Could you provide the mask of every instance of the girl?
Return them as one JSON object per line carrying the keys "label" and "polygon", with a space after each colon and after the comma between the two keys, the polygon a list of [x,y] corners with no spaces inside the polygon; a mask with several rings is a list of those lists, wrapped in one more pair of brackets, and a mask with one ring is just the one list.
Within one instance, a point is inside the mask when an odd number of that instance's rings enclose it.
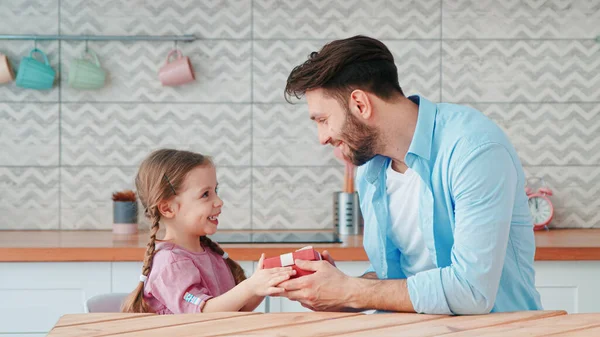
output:
{"label": "girl", "polygon": [[[266,296],[284,292],[276,286],[296,273],[290,267],[263,269],[264,253],[260,258],[257,271],[247,280],[240,265],[231,259],[217,244],[206,236],[216,232],[223,202],[217,194],[217,183],[215,167],[208,157],[187,151],[164,149],[151,153],[141,164],[135,182],[138,195],[152,224],[139,284],[123,303],[122,312],[153,312],[161,314],[231,311],[253,311]],[[155,239],[161,223],[165,226],[166,232],[163,240]]]}

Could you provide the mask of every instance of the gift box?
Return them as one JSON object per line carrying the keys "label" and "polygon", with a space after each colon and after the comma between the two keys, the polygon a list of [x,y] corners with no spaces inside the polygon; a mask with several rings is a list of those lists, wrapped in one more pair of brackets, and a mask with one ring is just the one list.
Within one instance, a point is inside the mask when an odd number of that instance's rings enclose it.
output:
{"label": "gift box", "polygon": [[263,266],[265,269],[272,268],[290,266],[295,270],[296,270],[296,274],[290,278],[294,278],[314,273],[314,271],[308,271],[298,268],[295,264],[295,259],[314,261],[322,260],[320,253],[318,251],[314,250],[312,246],[308,246],[291,253],[283,254],[277,257],[265,258]]}

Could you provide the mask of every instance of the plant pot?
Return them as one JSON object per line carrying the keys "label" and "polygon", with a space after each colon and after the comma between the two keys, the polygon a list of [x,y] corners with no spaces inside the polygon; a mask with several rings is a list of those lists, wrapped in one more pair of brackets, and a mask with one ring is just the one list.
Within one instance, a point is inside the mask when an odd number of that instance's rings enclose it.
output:
{"label": "plant pot", "polygon": [[137,203],[132,201],[113,201],[113,234],[134,234],[138,232],[137,215]]}

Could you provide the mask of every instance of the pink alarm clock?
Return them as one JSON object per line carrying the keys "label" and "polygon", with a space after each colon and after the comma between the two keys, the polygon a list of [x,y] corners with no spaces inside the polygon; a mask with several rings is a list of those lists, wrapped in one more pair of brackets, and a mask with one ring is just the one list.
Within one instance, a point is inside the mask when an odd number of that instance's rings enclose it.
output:
{"label": "pink alarm clock", "polygon": [[540,230],[546,228],[553,218],[554,212],[554,207],[548,196],[552,196],[552,190],[545,186],[544,186],[535,191],[526,186],[525,191],[528,197],[528,204],[533,220],[534,230]]}

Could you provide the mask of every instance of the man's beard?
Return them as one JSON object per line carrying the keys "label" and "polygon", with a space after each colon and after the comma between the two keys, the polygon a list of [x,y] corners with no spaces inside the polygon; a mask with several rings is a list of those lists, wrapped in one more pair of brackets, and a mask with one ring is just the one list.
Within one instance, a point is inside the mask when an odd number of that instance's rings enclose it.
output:
{"label": "man's beard", "polygon": [[363,123],[347,109],[345,122],[341,129],[340,138],[347,146],[350,152],[347,156],[354,165],[361,166],[371,159],[376,155],[376,149],[378,145],[379,135],[378,131],[374,128]]}

